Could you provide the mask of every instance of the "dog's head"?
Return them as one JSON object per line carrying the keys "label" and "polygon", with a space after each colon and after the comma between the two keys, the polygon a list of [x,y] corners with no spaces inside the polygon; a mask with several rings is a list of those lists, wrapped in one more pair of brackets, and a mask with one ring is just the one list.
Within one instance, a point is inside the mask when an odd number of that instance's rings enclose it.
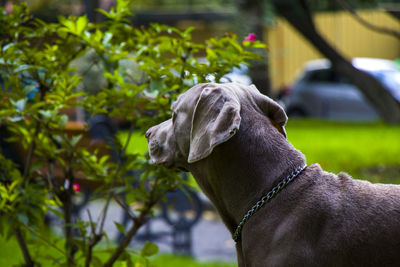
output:
{"label": "dog's head", "polygon": [[254,85],[248,86],[232,83],[221,84],[209,83],[196,85],[178,97],[177,101],[172,106],[173,115],[172,118],[149,129],[145,135],[148,139],[150,156],[154,163],[163,165],[167,167],[180,167],[202,160],[211,154],[214,148],[220,144],[229,140],[239,129],[241,122],[241,112],[243,105],[252,106],[257,112],[261,113],[269,118],[274,126],[286,137],[284,126],[287,120],[287,117],[283,109],[275,102],[269,98],[261,94]]}

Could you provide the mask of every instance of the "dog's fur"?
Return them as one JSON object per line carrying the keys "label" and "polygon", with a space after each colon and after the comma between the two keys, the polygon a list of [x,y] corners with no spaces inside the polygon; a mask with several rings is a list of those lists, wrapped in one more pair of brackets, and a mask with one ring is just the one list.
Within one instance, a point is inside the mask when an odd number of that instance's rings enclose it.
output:
{"label": "dog's fur", "polygon": [[[149,140],[149,149],[152,160],[157,164],[185,169],[191,172],[201,188],[215,206],[226,226],[232,233],[247,211],[267,192],[278,182],[295,169],[305,164],[305,157],[287,141],[284,127],[287,117],[281,107],[269,98],[260,94],[254,86],[232,84],[199,84],[182,94],[172,106],[173,118],[149,129],[146,135]],[[356,180],[343,173],[337,175],[323,171],[317,163],[309,166],[290,184],[273,199],[252,216],[245,225],[236,246],[239,266],[400,266],[400,186],[377,184]]]}

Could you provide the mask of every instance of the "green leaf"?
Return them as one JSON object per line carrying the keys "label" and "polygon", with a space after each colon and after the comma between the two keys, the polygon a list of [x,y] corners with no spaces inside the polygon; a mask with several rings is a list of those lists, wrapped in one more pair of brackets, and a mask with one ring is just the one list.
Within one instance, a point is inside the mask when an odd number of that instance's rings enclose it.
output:
{"label": "green leaf", "polygon": [[215,51],[209,48],[206,49],[207,56],[207,60],[210,62],[211,62],[218,59],[218,57],[216,53],[217,52],[213,52]]}
{"label": "green leaf", "polygon": [[154,255],[157,254],[159,249],[157,245],[153,243],[146,241],[145,244],[140,253],[141,256],[145,257],[149,257]]}
{"label": "green leaf", "polygon": [[267,45],[261,42],[256,42],[251,46],[254,48],[267,49],[268,47]]}
{"label": "green leaf", "polygon": [[76,33],[77,35],[81,35],[86,27],[87,27],[88,22],[88,18],[85,16],[87,15],[83,16],[82,16],[77,19],[76,26]]}
{"label": "green leaf", "polygon": [[15,102],[12,100],[11,100],[13,103],[16,109],[20,112],[21,112],[25,109],[26,103],[27,102],[26,99],[21,99]]}
{"label": "green leaf", "polygon": [[7,44],[2,47],[2,51],[5,52],[6,52],[6,50],[16,45],[14,44],[16,43],[11,43]]}
{"label": "green leaf", "polygon": [[76,135],[72,137],[70,142],[73,147],[76,146],[81,139],[82,138],[82,134],[78,134],[80,135]]}
{"label": "green leaf", "polygon": [[119,223],[114,221],[114,225],[115,224],[117,228],[120,233],[125,233],[125,228],[127,228],[123,225]]}
{"label": "green leaf", "polygon": [[30,171],[32,173],[38,169],[46,164],[44,161],[39,161],[41,160],[37,161],[36,161],[31,164]]}
{"label": "green leaf", "polygon": [[241,45],[234,40],[232,39],[228,41],[230,42],[230,43],[237,51],[237,52],[241,53],[243,50],[244,49],[240,46]]}
{"label": "green leaf", "polygon": [[39,113],[40,114],[45,118],[48,119],[52,117],[53,115],[52,111],[48,110],[40,110]]}
{"label": "green leaf", "polygon": [[18,213],[17,216],[18,220],[22,223],[26,225],[30,224],[29,223],[29,219],[26,215],[22,213]]}
{"label": "green leaf", "polygon": [[69,118],[68,117],[67,115],[62,115],[60,116],[60,120],[59,122],[60,126],[64,126],[65,127],[67,123]]}
{"label": "green leaf", "polygon": [[103,45],[107,46],[110,42],[113,37],[113,34],[109,32],[106,32],[104,35],[102,43],[103,43]]}
{"label": "green leaf", "polygon": [[6,234],[6,241],[9,241],[11,237],[14,237],[15,236],[15,232],[13,231],[16,230],[12,227],[8,227]]}
{"label": "green leaf", "polygon": [[25,71],[31,68],[32,68],[32,66],[24,64],[23,65],[19,65],[18,67],[14,69],[14,72],[17,72],[15,73]]}
{"label": "green leaf", "polygon": [[93,256],[92,259],[93,266],[102,266],[103,264],[103,263],[99,257],[95,256]]}

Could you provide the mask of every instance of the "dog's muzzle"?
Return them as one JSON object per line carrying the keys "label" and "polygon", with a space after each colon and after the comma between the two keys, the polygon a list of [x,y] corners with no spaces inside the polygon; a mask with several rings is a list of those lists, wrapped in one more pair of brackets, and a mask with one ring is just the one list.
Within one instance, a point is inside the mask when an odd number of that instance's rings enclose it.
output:
{"label": "dog's muzzle", "polygon": [[175,158],[176,144],[173,135],[172,123],[171,119],[152,127],[144,134],[148,140],[150,158],[155,164],[162,165],[168,168],[172,168],[176,160]]}

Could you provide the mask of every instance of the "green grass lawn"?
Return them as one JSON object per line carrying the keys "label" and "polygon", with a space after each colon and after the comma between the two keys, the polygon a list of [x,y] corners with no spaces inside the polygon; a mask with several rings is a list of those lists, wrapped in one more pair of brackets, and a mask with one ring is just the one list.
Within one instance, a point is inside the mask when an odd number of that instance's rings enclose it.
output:
{"label": "green grass lawn", "polygon": [[346,171],[356,178],[366,179],[376,182],[400,183],[400,126],[391,126],[381,123],[346,123],[306,120],[298,121],[294,120],[289,122],[286,128],[288,136],[288,140],[298,149],[303,152],[306,156],[308,164],[315,163],[319,163],[326,170],[334,172]]}
{"label": "green grass lawn", "polygon": [[[128,153],[144,153],[144,152],[148,151],[148,147],[146,137],[145,139],[144,133],[138,132],[134,132],[132,135],[130,142],[128,145],[127,150]],[[119,137],[122,141],[126,140],[128,136],[128,132],[126,131],[122,131],[118,133]]]}

